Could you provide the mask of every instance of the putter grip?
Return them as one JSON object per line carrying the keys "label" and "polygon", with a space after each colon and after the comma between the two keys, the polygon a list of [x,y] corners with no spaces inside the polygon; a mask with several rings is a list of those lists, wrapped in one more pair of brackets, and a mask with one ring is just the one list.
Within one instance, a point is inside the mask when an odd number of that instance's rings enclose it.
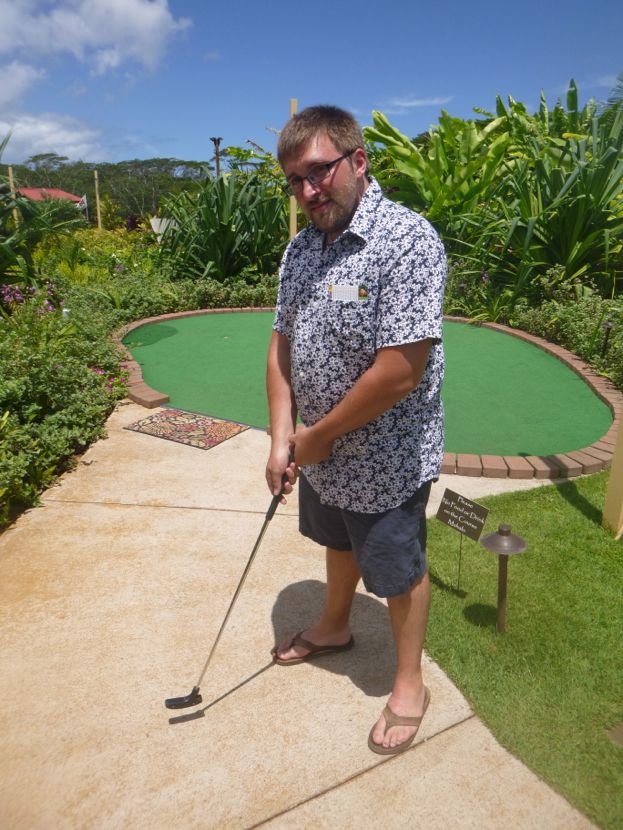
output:
{"label": "putter grip", "polygon": [[[288,478],[286,472],[282,477],[282,485],[279,494],[273,497],[266,514],[265,520],[268,521],[273,517],[282,496],[283,496]],[[289,457],[289,463],[294,462],[294,450],[291,449]]]}

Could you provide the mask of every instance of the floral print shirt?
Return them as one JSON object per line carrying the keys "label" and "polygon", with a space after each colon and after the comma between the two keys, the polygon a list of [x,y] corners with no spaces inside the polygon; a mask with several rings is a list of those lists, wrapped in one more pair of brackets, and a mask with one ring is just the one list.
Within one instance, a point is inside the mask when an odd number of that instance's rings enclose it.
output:
{"label": "floral print shirt", "polygon": [[377,349],[429,339],[433,340],[424,374],[417,388],[371,422],[336,439],[330,458],[316,465],[306,465],[302,470],[323,503],[363,513],[381,512],[402,504],[425,482],[439,477],[443,453],[443,411],[440,393],[444,370],[442,338],[442,302],[447,270],[445,251],[437,233],[423,217],[385,198],[378,183],[372,178],[347,229],[325,249],[323,233],[310,224],[291,241],[283,257],[274,329],[288,338],[291,352],[291,382],[300,418],[310,427],[334,407],[375,360]]}

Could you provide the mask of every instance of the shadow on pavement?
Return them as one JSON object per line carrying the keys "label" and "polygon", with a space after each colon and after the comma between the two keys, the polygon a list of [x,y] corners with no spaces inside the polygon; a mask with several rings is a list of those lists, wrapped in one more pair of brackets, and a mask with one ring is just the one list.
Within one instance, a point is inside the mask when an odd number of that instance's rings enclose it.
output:
{"label": "shadow on pavement", "polygon": [[[309,663],[317,668],[346,676],[368,696],[382,696],[390,693],[396,666],[394,648],[386,604],[375,597],[357,593],[354,599],[351,620],[355,647],[349,652],[318,657]],[[310,626],[319,617],[324,598],[325,584],[317,580],[306,580],[286,586],[277,596],[272,612],[272,619],[275,643]],[[287,671],[290,667],[278,666],[279,670]]]}

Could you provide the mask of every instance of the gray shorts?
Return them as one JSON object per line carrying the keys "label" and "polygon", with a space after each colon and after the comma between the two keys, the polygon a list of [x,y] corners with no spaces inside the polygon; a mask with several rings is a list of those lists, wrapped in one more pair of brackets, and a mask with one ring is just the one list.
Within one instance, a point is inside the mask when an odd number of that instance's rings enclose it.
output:
{"label": "gray shorts", "polygon": [[401,595],[411,588],[427,571],[426,552],[426,520],[425,511],[431,487],[430,481],[422,485],[412,496],[399,506],[380,513],[360,513],[322,504],[317,494],[302,473],[299,477],[299,529],[302,534],[319,544],[340,551],[354,551],[366,590],[380,597],[391,597]]}

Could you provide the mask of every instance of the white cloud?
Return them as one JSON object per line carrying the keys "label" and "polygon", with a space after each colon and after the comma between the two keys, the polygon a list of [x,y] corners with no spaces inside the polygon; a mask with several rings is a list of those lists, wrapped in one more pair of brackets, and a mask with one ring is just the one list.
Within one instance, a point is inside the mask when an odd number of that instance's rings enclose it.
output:
{"label": "white cloud", "polygon": [[209,62],[217,62],[222,59],[222,55],[220,51],[216,50],[208,51],[204,56],[204,61]]}
{"label": "white cloud", "polygon": [[69,54],[93,67],[93,71],[98,74],[114,69],[126,61],[138,63],[152,71],[161,61],[169,39],[191,26],[189,18],[175,19],[168,8],[168,0],[60,0],[52,6],[44,0],[0,0],[0,54],[26,54],[31,58],[37,55],[42,61],[54,53]]}
{"label": "white cloud", "polygon": [[67,116],[49,113],[35,115],[23,114],[8,118],[0,118],[0,136],[5,136],[10,130],[12,134],[3,157],[4,162],[22,162],[31,155],[47,152],[55,152],[72,160],[104,160],[106,154],[99,142],[99,132],[77,119]]}
{"label": "white cloud", "polygon": [[401,116],[410,113],[413,109],[428,108],[438,108],[448,103],[453,100],[453,96],[417,97],[410,95],[390,98],[385,104],[378,107],[384,113],[389,116]]}
{"label": "white cloud", "polygon": [[30,86],[45,75],[44,71],[31,65],[15,61],[0,67],[0,76],[2,79],[2,84],[0,84],[0,109],[7,110],[13,109]]}
{"label": "white cloud", "polygon": [[[0,0],[0,58],[5,58],[5,65],[0,67],[2,82],[0,86],[0,141],[11,129],[12,135],[3,158],[19,161],[39,152],[57,152],[72,159],[104,160],[108,155],[100,142],[100,132],[76,118],[54,113],[31,114],[19,110],[22,100],[31,87],[48,73],[51,79],[63,58],[73,58],[88,67],[92,75],[101,75],[124,68],[126,84],[131,83],[138,66],[151,72],[159,65],[172,38],[186,31],[193,24],[189,18],[175,18],[169,8],[169,0],[16,0]],[[85,86],[77,81],[66,91],[77,98],[85,92]]]}
{"label": "white cloud", "polygon": [[104,74],[107,70],[115,69],[121,64],[123,59],[119,49],[115,48],[109,48],[107,49],[102,49],[95,52],[94,61],[94,70],[95,74]]}
{"label": "white cloud", "polygon": [[451,101],[453,96],[446,96],[444,97],[416,98],[412,97],[400,98],[392,98],[389,102],[390,106],[404,110],[413,108],[437,106],[441,106]]}

